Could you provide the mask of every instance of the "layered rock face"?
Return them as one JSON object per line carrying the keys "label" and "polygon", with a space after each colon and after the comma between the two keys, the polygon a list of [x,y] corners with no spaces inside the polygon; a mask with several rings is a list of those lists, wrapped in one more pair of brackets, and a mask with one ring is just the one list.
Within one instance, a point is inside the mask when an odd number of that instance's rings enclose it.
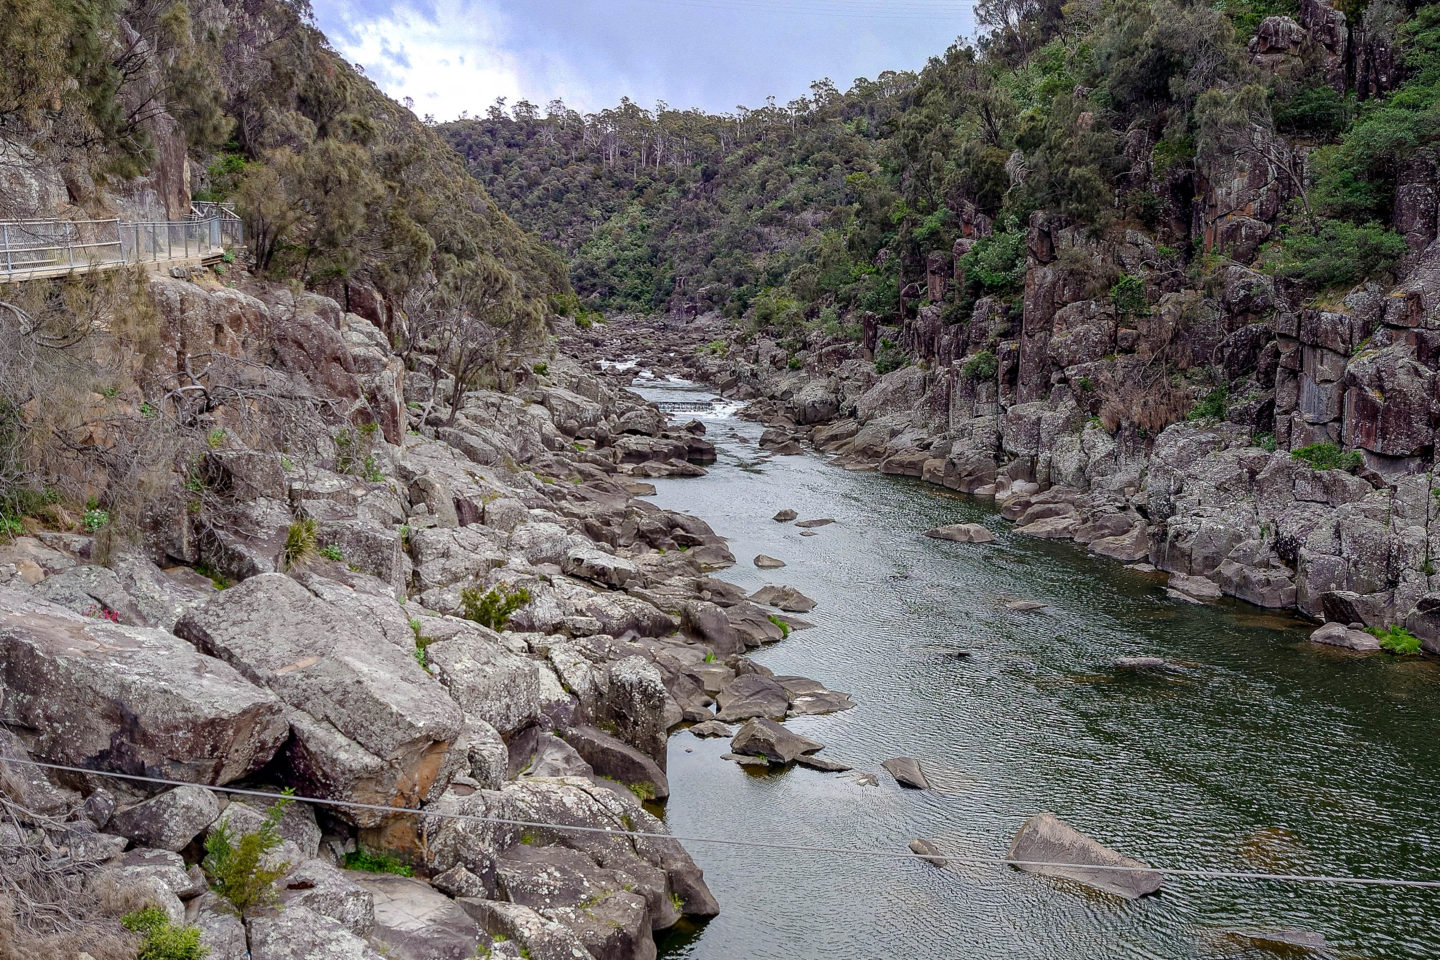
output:
{"label": "layered rock face", "polygon": [[[649,504],[646,477],[701,473],[715,452],[699,424],[673,429],[655,407],[560,358],[521,364],[506,391],[474,391],[451,418],[448,383],[405,370],[376,326],[324,298],[242,280],[240,288],[162,277],[150,282],[166,350],[134,364],[136,380],[151,383],[220,363],[208,376],[244,397],[285,397],[285,403],[218,404],[208,448],[185,466],[184,497],[147,503],[141,530],[104,544],[85,534],[41,532],[0,542],[0,754],[194,783],[170,790],[96,776],[7,775],[0,789],[60,818],[36,833],[75,851],[124,898],[156,904],[175,921],[196,923],[214,958],[507,956],[654,957],[653,932],[719,910],[700,872],[677,842],[567,830],[567,826],[665,833],[642,802],[667,798],[666,737],[681,722],[713,721],[720,703],[743,717],[847,710],[849,699],[805,678],[771,678],[743,652],[784,637],[765,602],[710,575],[735,559],[704,521]],[[280,823],[278,904],[238,912],[209,890],[196,864],[205,838],[222,827],[238,837],[264,824],[263,800],[232,800],[203,788],[229,783],[334,802],[293,808]],[[414,878],[379,877],[343,868],[345,853],[388,855],[414,869]],[[751,696],[761,677],[778,693],[777,710]],[[503,818],[552,826],[517,829],[469,818]]]}

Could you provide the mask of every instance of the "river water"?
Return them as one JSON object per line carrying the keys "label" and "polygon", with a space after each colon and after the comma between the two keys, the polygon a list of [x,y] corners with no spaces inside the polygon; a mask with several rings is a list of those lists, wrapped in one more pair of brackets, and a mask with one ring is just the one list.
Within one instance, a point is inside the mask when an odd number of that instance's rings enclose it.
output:
{"label": "river water", "polygon": [[[854,695],[859,706],[843,714],[791,720],[789,726],[828,745],[822,755],[880,775],[879,787],[803,769],[757,773],[720,758],[729,743],[679,733],[670,740],[667,824],[678,836],[739,838],[832,847],[904,849],[913,837],[933,838],[944,852],[968,858],[1000,858],[1024,819],[1046,809],[1123,852],[1160,866],[1401,877],[1440,877],[1440,673],[1432,662],[1352,654],[1309,645],[1303,623],[1234,601],[1201,606],[1169,599],[1156,579],[1086,555],[1077,546],[1017,536],[989,501],[953,494],[913,480],[843,471],[814,454],[769,458],[756,445],[760,427],[721,415],[707,422],[721,458],[705,478],[657,480],[656,504],[701,516],[728,539],[739,563],[718,575],[749,588],[788,583],[819,602],[806,629],[754,656],[778,674],[805,674]],[[818,853],[777,852],[689,843],[724,911],[702,929],[672,933],[660,946],[666,960],[809,960],[813,958],[1022,958],[1032,960],[1257,956],[1217,940],[1216,930],[1297,928],[1323,934],[1341,956],[1413,960],[1440,958],[1440,890],[1307,886],[1222,880],[1169,880],[1161,896],[1130,904],[997,866],[951,866]],[[933,794],[902,790],[878,766],[895,754],[919,757],[941,788]],[[923,538],[924,529],[952,522],[980,522],[999,534],[994,545],[955,544]],[[1117,656],[1160,656],[1188,667],[1181,676],[1126,675],[1110,667]],[[770,518],[785,507],[838,521],[809,537]],[[696,398],[683,384],[641,385],[650,398]],[[750,561],[761,552],[786,561],[785,569],[759,572]],[[1010,613],[1008,599],[1043,601],[1041,613]]]}

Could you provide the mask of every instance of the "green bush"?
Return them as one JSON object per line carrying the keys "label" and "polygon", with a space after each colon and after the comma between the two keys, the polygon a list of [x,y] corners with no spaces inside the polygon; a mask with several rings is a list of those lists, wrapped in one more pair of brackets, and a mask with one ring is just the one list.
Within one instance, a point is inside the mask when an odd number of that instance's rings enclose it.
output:
{"label": "green bush", "polygon": [[122,925],[128,930],[141,935],[142,939],[136,960],[202,960],[210,951],[200,943],[201,930],[196,926],[176,926],[164,911],[157,907],[150,907],[124,915],[121,919]]}
{"label": "green bush", "polygon": [[994,380],[998,373],[998,360],[994,353],[988,350],[984,350],[969,358],[962,366],[962,374],[969,380],[980,382],[988,382]]}
{"label": "green bush", "polygon": [[110,517],[107,511],[97,508],[90,508],[83,514],[82,524],[88,532],[95,533],[110,523]]}
{"label": "green bush", "polygon": [[334,562],[344,562],[344,556],[340,548],[334,545],[329,545],[320,548],[318,552],[321,557]]}
{"label": "green bush", "polygon": [[1366,630],[1377,638],[1382,648],[1393,653],[1403,655],[1415,655],[1420,653],[1422,648],[1420,639],[1415,636],[1403,626],[1394,625],[1387,628],[1370,627]]}
{"label": "green bush", "polygon": [[496,631],[504,630],[511,616],[532,599],[529,589],[523,587],[512,589],[504,584],[498,584],[482,595],[476,588],[466,588],[461,592],[462,614],[465,618]]}
{"label": "green bush", "polygon": [[1403,237],[1375,223],[1360,225],[1341,220],[1318,219],[1312,229],[1292,229],[1267,254],[1268,265],[1278,275],[1294,279],[1314,291],[1334,287],[1349,288],[1365,280],[1390,274],[1408,248]]}
{"label": "green bush", "polygon": [[1317,470],[1325,470],[1338,469],[1353,472],[1364,464],[1363,456],[1357,451],[1342,452],[1335,443],[1323,442],[1292,450],[1292,458],[1305,463]]}
{"label": "green bush", "polygon": [[1148,311],[1148,303],[1146,293],[1146,284],[1143,278],[1127,274],[1120,277],[1111,287],[1109,293],[1117,313],[1123,319],[1134,318]]}
{"label": "green bush", "polygon": [[375,873],[383,873],[409,877],[413,875],[412,868],[393,855],[388,853],[367,851],[362,849],[346,853],[344,864],[346,869]]}
{"label": "green bush", "polygon": [[788,622],[774,615],[768,615],[768,619],[781,630],[782,638],[788,638],[791,628]]}
{"label": "green bush", "polygon": [[318,523],[312,518],[306,517],[295,520],[288,529],[282,559],[282,566],[286,571],[304,565],[315,558],[317,550]]}
{"label": "green bush", "polygon": [[1216,387],[1191,409],[1187,416],[1189,421],[1213,421],[1224,420],[1228,414],[1229,400],[1228,385],[1223,384]]}
{"label": "green bush", "polygon": [[979,239],[961,259],[961,266],[967,280],[973,280],[986,293],[1001,295],[1017,293],[1025,277],[1027,254],[1024,231],[1016,230],[1009,232],[999,232]]}
{"label": "green bush", "polygon": [[874,369],[877,374],[884,375],[899,369],[907,365],[909,361],[903,350],[888,338],[882,338],[877,349],[874,362]]}
{"label": "green bush", "polygon": [[242,913],[252,907],[271,903],[275,900],[274,882],[287,871],[289,863],[265,865],[265,858],[282,842],[277,827],[286,810],[293,800],[284,797],[271,805],[261,826],[256,830],[237,837],[228,823],[223,822],[211,828],[205,843],[206,854],[202,863],[202,868],[215,892],[228,900]]}

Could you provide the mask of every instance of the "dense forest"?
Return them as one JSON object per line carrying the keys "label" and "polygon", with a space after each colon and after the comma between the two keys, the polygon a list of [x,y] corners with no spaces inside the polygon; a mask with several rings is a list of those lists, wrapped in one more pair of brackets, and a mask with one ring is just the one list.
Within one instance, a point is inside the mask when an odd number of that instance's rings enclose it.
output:
{"label": "dense forest", "polygon": [[[568,253],[576,290],[595,308],[644,312],[719,309],[781,332],[805,325],[854,330],[841,322],[863,310],[898,320],[906,284],[925,281],[928,257],[960,255],[964,278],[943,303],[947,322],[964,320],[979,296],[1018,297],[1025,273],[1025,229],[1039,210],[1106,237],[1137,229],[1153,240],[1162,268],[1197,283],[1222,260],[1251,264],[1311,295],[1389,275],[1408,248],[1392,222],[1402,170],[1440,136],[1440,8],[1402,0],[1347,0],[1334,9],[1311,0],[1207,3],[1162,0],[991,0],[977,6],[982,39],[956,43],[917,74],[887,74],[840,91],[828,79],[812,85],[811,96],[722,115],[632,104],[584,116],[562,104],[497,103],[484,115],[440,128],[503,208]],[[1247,211],[1250,223],[1217,231],[1216,222],[1235,211],[1200,210],[1207,185],[1238,167],[1264,167],[1271,209]],[[1340,35],[1320,44],[1295,25],[1338,13]],[[1144,281],[1112,277],[1119,298],[1145,296]]]}

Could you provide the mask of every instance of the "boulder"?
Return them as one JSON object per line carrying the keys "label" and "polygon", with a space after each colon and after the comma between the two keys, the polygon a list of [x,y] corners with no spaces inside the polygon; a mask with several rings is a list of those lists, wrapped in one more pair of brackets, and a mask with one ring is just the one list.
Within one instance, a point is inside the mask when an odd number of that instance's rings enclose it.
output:
{"label": "boulder", "polygon": [[759,718],[765,718],[776,721],[785,719],[789,710],[790,696],[779,681],[762,674],[747,674],[734,679],[715,697],[719,709],[715,718],[725,723]]}
{"label": "boulder", "polygon": [[1168,582],[1169,593],[1182,595],[1182,598],[1196,600],[1217,600],[1223,595],[1219,586],[1213,581],[1203,577],[1173,573]]}
{"label": "boulder", "polygon": [[896,781],[900,786],[912,789],[925,790],[931,789],[931,785],[926,776],[920,763],[917,759],[909,757],[896,757],[882,761],[882,766]]}
{"label": "boulder", "polygon": [[787,508],[781,510],[774,515],[773,520],[780,523],[787,523],[795,520],[798,515],[796,511],[792,509]]}
{"label": "boulder", "polygon": [[372,949],[368,942],[352,933],[337,921],[316,913],[303,906],[294,906],[276,913],[252,916],[246,922],[251,960],[387,960],[384,956]]}
{"label": "boulder", "polygon": [[1381,650],[1379,640],[1373,635],[1364,631],[1353,629],[1339,623],[1327,623],[1311,633],[1309,640],[1313,643],[1339,647],[1357,651],[1370,652]]}
{"label": "boulder", "polygon": [[811,755],[802,755],[794,759],[797,765],[821,772],[833,773],[850,772],[853,768],[846,764]]}
{"label": "boulder", "polygon": [[786,566],[785,562],[771,556],[760,554],[755,557],[753,562],[756,567],[760,569],[778,569]]}
{"label": "boulder", "polygon": [[576,546],[567,552],[561,565],[563,572],[569,575],[616,589],[622,589],[639,575],[639,570],[633,562],[607,553],[594,546]]}
{"label": "boulder", "polygon": [[732,752],[741,756],[764,757],[769,763],[782,764],[793,762],[802,755],[818,752],[825,746],[818,742],[797,734],[775,721],[761,718],[748,721],[733,738],[731,744]]}
{"label": "boulder", "polygon": [[647,880],[654,885],[659,878],[631,876],[617,869],[603,868],[583,852],[559,846],[538,846],[519,844],[509,849],[498,865],[499,884],[509,901],[531,909],[570,928],[591,957],[621,960],[655,955],[651,929],[672,925],[678,915],[672,902],[661,902],[662,885],[645,890]]}
{"label": "boulder", "polygon": [[374,926],[371,938],[389,960],[471,960],[490,939],[460,905],[420,880],[394,875],[356,873],[353,880],[373,896]]}
{"label": "boulder", "polygon": [[805,613],[813,610],[816,605],[815,601],[807,597],[791,586],[777,586],[771,585],[761,589],[748,597],[751,601],[773,607],[786,612]]}
{"label": "boulder", "polygon": [[[508,902],[467,898],[457,901],[490,935],[519,945],[520,949],[514,956],[540,960],[594,960],[577,934],[569,927],[543,916],[531,908]],[[498,958],[503,941],[492,954]]]}
{"label": "boulder", "polygon": [[1008,855],[1011,865],[1022,871],[1071,880],[1086,886],[1127,899],[1135,899],[1158,892],[1163,882],[1163,876],[1142,862],[1122,855],[1087,836],[1047,812],[1028,819],[1014,837]]}
{"label": "boulder", "polygon": [[706,720],[689,728],[691,734],[699,738],[729,738],[734,736],[734,729],[717,720]]}
{"label": "boulder", "polygon": [[375,897],[371,890],[360,882],[362,875],[339,868],[324,860],[310,859],[297,864],[279,883],[279,896],[282,910],[301,906],[338,922],[357,937],[369,939],[375,927]]}
{"label": "boulder", "polygon": [[219,803],[213,791],[197,786],[184,786],[165,791],[150,799],[114,813],[110,819],[108,829],[132,840],[136,845],[179,852],[214,822],[220,811]]}
{"label": "boulder", "polygon": [[990,543],[996,540],[995,534],[980,524],[970,523],[962,523],[943,526],[927,530],[924,535],[931,538],[963,543]]}
{"label": "boulder", "polygon": [[541,716],[539,669],[534,661],[511,652],[497,634],[476,624],[446,620],[456,629],[445,632],[449,638],[430,643],[426,648],[426,660],[432,673],[466,715],[485,722],[506,736]]}
{"label": "boulder", "polygon": [[639,792],[646,793],[650,799],[663,800],[669,797],[668,780],[664,772],[654,760],[627,744],[593,726],[581,725],[564,730],[563,737],[592,768],[597,775],[618,781]]}
{"label": "boulder", "polygon": [[250,960],[250,952],[247,942],[244,923],[233,906],[212,891],[207,891],[187,905],[187,920],[200,930],[200,943],[207,951],[205,960]]}
{"label": "boulder", "polygon": [[797,522],[794,526],[804,529],[810,529],[822,527],[837,522],[832,518],[816,518]]}
{"label": "boulder", "polygon": [[127,627],[87,618],[12,589],[0,588],[0,722],[35,733],[28,746],[37,758],[67,764],[154,775],[176,780],[224,784],[254,772],[269,761],[290,733],[282,702],[224,662],[197,652],[193,646],[161,630]]}
{"label": "boulder", "polygon": [[[395,806],[415,806],[429,793],[464,722],[460,708],[410,654],[396,647],[371,623],[323,601],[290,578],[273,574],[254,577],[222,593],[184,615],[176,630],[203,651],[229,662],[254,682],[271,690],[289,705],[293,735],[284,755],[288,778],[303,794]],[[365,827],[377,826],[382,818],[376,811],[342,810],[340,814]]]}

